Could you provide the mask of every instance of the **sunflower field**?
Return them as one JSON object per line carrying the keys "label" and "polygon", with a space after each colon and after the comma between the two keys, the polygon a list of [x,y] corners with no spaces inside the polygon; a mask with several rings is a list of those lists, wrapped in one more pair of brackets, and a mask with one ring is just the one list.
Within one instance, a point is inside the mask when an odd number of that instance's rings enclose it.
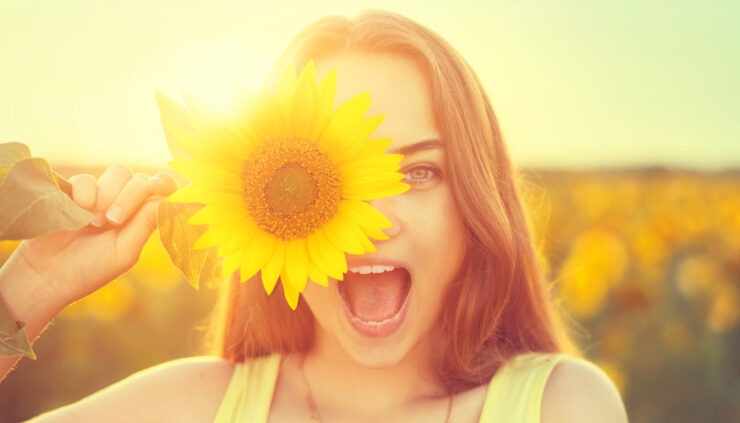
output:
{"label": "sunflower field", "polygon": [[[571,172],[559,171],[524,171],[520,174],[523,197],[528,206],[540,260],[573,337],[586,357],[606,371],[621,391],[631,422],[740,422],[740,171],[705,173],[657,168]],[[206,284],[197,291],[187,284],[166,253],[156,232],[146,245],[137,264],[130,271],[93,294],[67,307],[33,345],[39,360],[23,359],[0,386],[0,422],[16,422],[80,399],[139,370],[175,358],[204,353],[205,334],[209,316],[217,298],[218,283]],[[18,242],[0,242],[0,262],[6,260]],[[59,168],[58,173],[68,177],[83,170]]]}

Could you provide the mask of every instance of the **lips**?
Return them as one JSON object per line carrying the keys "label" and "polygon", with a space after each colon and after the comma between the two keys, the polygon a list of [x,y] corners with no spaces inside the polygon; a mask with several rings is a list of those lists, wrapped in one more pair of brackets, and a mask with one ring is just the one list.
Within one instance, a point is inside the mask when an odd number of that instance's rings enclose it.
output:
{"label": "lips", "polygon": [[351,272],[345,273],[343,281],[338,282],[338,290],[345,304],[345,310],[352,325],[357,331],[366,336],[386,336],[395,331],[403,321],[412,283],[410,273],[404,268],[399,268],[378,274],[359,274]]}

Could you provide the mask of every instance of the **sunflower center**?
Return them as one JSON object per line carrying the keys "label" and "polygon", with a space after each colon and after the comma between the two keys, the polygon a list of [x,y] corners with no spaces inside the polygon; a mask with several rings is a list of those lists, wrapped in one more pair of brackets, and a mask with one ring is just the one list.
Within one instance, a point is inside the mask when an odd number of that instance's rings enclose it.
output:
{"label": "sunflower center", "polygon": [[305,210],[315,201],[316,187],[316,183],[307,170],[296,163],[289,163],[277,170],[276,170],[273,177],[264,189],[265,193],[266,201],[274,213],[288,214],[299,212]]}
{"label": "sunflower center", "polygon": [[267,142],[256,148],[245,165],[242,175],[244,183],[244,200],[249,213],[260,228],[284,240],[304,238],[326,223],[336,214],[341,195],[340,183],[337,170],[326,154],[314,142],[298,139]]}

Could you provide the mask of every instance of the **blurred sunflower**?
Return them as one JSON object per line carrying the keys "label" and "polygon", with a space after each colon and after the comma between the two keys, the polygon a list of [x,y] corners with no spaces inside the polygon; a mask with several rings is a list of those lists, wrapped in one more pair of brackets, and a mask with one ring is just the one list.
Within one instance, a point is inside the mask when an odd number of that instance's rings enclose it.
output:
{"label": "blurred sunflower", "polygon": [[392,223],[365,201],[406,192],[411,186],[400,182],[404,175],[397,172],[402,154],[383,154],[392,142],[390,138],[368,140],[385,116],[364,117],[372,100],[367,92],[353,97],[332,111],[338,72],[332,71],[317,84],[314,62],[310,60],[298,77],[292,63],[283,71],[274,97],[263,89],[258,93],[244,92],[231,107],[232,117],[208,107],[186,94],[187,123],[180,126],[165,124],[165,131],[193,158],[174,160],[168,164],[193,182],[169,197],[168,201],[199,203],[206,205],[192,216],[188,223],[209,225],[208,230],[195,243],[196,250],[218,245],[218,257],[226,256],[223,266],[224,278],[240,268],[242,283],[260,271],[265,291],[272,294],[279,276],[288,305],[295,309],[309,278],[320,285],[328,286],[327,275],[341,281],[347,266],[344,253],[359,254],[377,251],[368,237],[381,240],[388,238],[381,230]]}

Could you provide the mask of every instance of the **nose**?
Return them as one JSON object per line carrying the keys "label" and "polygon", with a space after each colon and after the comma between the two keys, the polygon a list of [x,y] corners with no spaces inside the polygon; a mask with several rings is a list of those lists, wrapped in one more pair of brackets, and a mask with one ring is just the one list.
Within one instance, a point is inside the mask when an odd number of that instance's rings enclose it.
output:
{"label": "nose", "polygon": [[[395,196],[386,197],[369,201],[368,203],[387,218],[392,224],[390,227],[381,229],[385,235],[386,235],[390,238],[397,236],[402,230],[403,226],[399,211],[399,195],[393,195]],[[373,240],[373,242],[379,242],[379,240]]]}

